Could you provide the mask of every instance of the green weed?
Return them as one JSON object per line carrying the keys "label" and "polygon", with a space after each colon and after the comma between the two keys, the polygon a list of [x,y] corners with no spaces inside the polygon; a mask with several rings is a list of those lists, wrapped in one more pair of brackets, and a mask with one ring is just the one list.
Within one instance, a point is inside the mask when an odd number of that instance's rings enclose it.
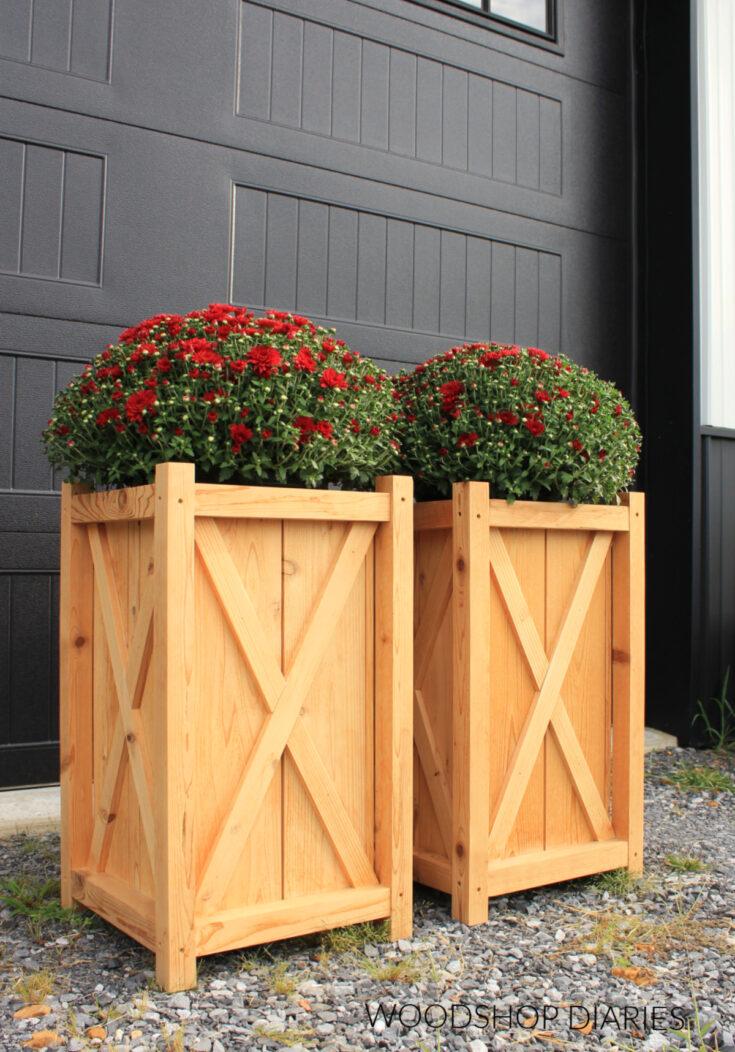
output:
{"label": "green weed", "polygon": [[669,777],[664,779],[666,783],[671,784],[683,791],[699,792],[703,791],[714,792],[735,792],[735,782],[728,774],[714,767],[685,764],[681,764]]}

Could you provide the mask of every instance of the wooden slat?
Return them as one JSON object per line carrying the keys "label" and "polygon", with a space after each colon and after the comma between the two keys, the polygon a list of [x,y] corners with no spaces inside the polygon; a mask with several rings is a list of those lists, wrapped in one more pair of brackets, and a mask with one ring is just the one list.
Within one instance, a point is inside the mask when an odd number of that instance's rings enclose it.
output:
{"label": "wooden slat", "polygon": [[[133,709],[133,696],[139,696],[143,665],[130,669],[122,613],[107,540],[100,526],[93,524],[88,527],[89,541],[94,565],[96,585],[118,700],[119,712],[148,852],[152,864],[155,857],[155,834],[151,792],[152,779],[149,755],[137,710]],[[134,652],[135,660],[142,662],[146,655],[152,609],[152,592],[145,600],[146,621],[141,617],[136,627]],[[106,799],[98,814],[97,827],[95,831],[95,847],[98,841],[98,828],[104,811],[112,813]]]}
{"label": "wooden slat", "polygon": [[[492,855],[498,855],[508,839],[549,723],[560,700],[560,693],[574,649],[611,542],[612,533],[601,532],[594,535],[539,690],[516,745],[492,821],[490,842]],[[504,548],[499,532],[493,529],[490,533],[490,546],[493,571],[504,596],[513,595],[513,581],[506,575],[507,567],[502,555]],[[527,605],[524,600],[515,610],[509,605],[509,615],[519,631],[533,622],[527,620]],[[534,629],[534,639],[530,633],[518,637],[522,645],[527,637],[535,668],[543,648]]]}
{"label": "wooden slat", "polygon": [[71,504],[72,522],[81,524],[146,519],[154,516],[155,497],[154,487],[149,485],[99,492],[78,492],[74,494]]}
{"label": "wooden slat", "polygon": [[419,849],[414,851],[414,876],[416,881],[446,893],[451,893],[452,885],[451,863],[449,859],[425,850]]}
{"label": "wooden slat", "polygon": [[164,990],[184,989],[196,985],[196,954],[194,930],[195,885],[193,772],[195,760],[193,733],[196,702],[192,685],[196,625],[195,610],[194,465],[167,463],[156,467],[156,509],[154,531],[155,603],[155,643],[153,659],[156,676],[156,709],[154,719],[154,737],[156,764],[156,860],[154,865],[156,917],[156,977]]}
{"label": "wooden slat", "polygon": [[452,500],[442,500],[443,501],[420,502],[415,505],[414,512],[414,531],[437,529],[451,529],[452,523]]}
{"label": "wooden slat", "polygon": [[[560,502],[517,501],[512,503],[499,499],[490,499],[489,526],[499,528],[524,528],[581,530],[627,531],[630,525],[627,506],[585,505],[572,505]],[[445,529],[451,527],[451,501],[436,501],[417,503],[415,510],[415,530]]]}
{"label": "wooden slat", "polygon": [[612,784],[613,820],[616,835],[628,841],[628,867],[633,872],[641,872],[643,865],[643,755],[645,688],[645,501],[643,493],[629,493],[627,498],[631,519],[630,534],[617,538],[613,550],[613,763]]}
{"label": "wooden slat", "polygon": [[412,931],[412,853],[413,789],[412,774],[413,752],[413,483],[409,477],[387,476],[376,480],[377,492],[389,498],[392,511],[391,521],[378,528],[375,543],[375,747],[376,752],[375,861],[378,878],[391,889],[390,922],[392,939],[409,938]]}
{"label": "wooden slat", "polygon": [[198,900],[205,903],[212,895],[216,884],[229,881],[242,844],[247,836],[294,727],[303,700],[309,690],[329,643],[331,632],[340,615],[375,532],[374,524],[357,522],[350,529],[306,627],[300,648],[285,685],[273,707],[270,717],[263,724],[257,737],[249,760],[235,793],[228,818],[215,836],[200,882]]}
{"label": "wooden slat", "polygon": [[[243,656],[257,682],[268,710],[274,712],[288,684],[279,667],[252,603],[215,521],[203,518],[196,527],[197,547],[204,566]],[[294,725],[288,745],[308,793],[348,877],[354,885],[378,883],[359,837],[316,747],[306,728],[297,721]]]}
{"label": "wooden slat", "polygon": [[449,531],[435,568],[435,572],[424,605],[424,612],[416,631],[414,642],[414,677],[417,687],[422,687],[429,667],[439,631],[443,622],[452,595],[452,574],[445,572],[445,564],[451,562],[452,546],[452,537]]}
{"label": "wooden slat", "polygon": [[452,810],[450,789],[439,747],[434,735],[431,722],[421,690],[416,689],[414,693],[414,741],[419,757],[423,773],[430,795],[440,833],[448,858],[452,856]]}
{"label": "wooden slat", "polygon": [[628,531],[629,523],[628,507],[624,506],[592,505],[572,505],[564,503],[533,501],[517,501],[511,504],[504,500],[491,499],[489,515],[491,528],[523,528],[608,531]]}
{"label": "wooden slat", "polygon": [[90,909],[149,949],[155,950],[154,898],[133,888],[113,875],[92,872],[83,869],[72,871],[72,892],[74,900]]}
{"label": "wooden slat", "polygon": [[495,896],[576,878],[625,866],[627,858],[627,844],[624,840],[615,839],[586,845],[554,848],[502,859],[490,860],[488,876],[488,891],[491,896]]}
{"label": "wooden slat", "polygon": [[261,904],[243,909],[233,909],[201,918],[197,927],[197,953],[204,955],[292,937],[387,917],[390,912],[390,889],[382,886],[371,886],[345,889],[299,897],[273,904]]}
{"label": "wooden slat", "polygon": [[490,645],[489,617],[490,601],[488,508],[490,491],[487,483],[467,482],[453,484],[453,590],[452,607],[453,629],[453,679],[452,840],[452,915],[467,924],[476,924],[488,920],[487,870],[487,834],[489,826],[489,737]]}
{"label": "wooden slat", "polygon": [[61,904],[69,908],[72,898],[71,871],[85,864],[93,829],[93,571],[86,531],[72,522],[72,503],[81,493],[80,488],[65,483],[62,487],[61,510],[60,611],[60,724],[61,842]]}
{"label": "wooden slat", "polygon": [[251,486],[225,486],[214,484],[198,484],[196,488],[196,515],[213,517],[264,518],[365,522],[384,522],[390,519],[390,496],[386,493],[380,493],[331,490],[314,490]]}

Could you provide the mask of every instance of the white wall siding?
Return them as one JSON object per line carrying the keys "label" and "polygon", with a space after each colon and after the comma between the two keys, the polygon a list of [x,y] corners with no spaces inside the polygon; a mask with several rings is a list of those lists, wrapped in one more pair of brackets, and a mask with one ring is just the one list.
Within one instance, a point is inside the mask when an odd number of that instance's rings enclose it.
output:
{"label": "white wall siding", "polygon": [[735,0],[697,0],[699,156],[700,301],[702,368],[701,382],[702,424],[735,429]]}

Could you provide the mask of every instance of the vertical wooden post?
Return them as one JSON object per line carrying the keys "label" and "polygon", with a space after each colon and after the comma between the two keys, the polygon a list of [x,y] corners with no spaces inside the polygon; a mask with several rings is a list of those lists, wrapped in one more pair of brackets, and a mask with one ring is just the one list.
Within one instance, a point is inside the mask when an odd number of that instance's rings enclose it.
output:
{"label": "vertical wooden post", "polygon": [[452,873],[452,915],[466,924],[481,924],[488,919],[489,771],[490,651],[489,625],[490,599],[489,509],[489,485],[482,482],[463,482],[453,484],[452,506],[453,512],[453,672]]}
{"label": "vertical wooden post", "polygon": [[643,493],[629,493],[625,499],[629,509],[629,532],[617,534],[614,541],[612,570],[613,576],[613,721],[612,790],[613,824],[616,836],[628,841],[628,869],[637,874],[643,869],[643,832],[645,684],[645,506]]}
{"label": "vertical wooden post", "polygon": [[72,870],[85,868],[91,842],[93,823],[93,637],[94,581],[91,554],[85,528],[72,523],[72,498],[75,493],[86,491],[87,487],[63,483],[61,500],[60,627],[60,761],[61,807],[61,903],[65,908],[72,905]]}
{"label": "vertical wooden post", "polygon": [[153,659],[156,679],[154,730],[154,792],[156,818],[155,901],[156,931],[156,977],[164,991],[180,990],[196,985],[195,927],[194,920],[195,888],[194,842],[193,838],[195,701],[192,682],[195,645],[195,573],[194,464],[165,463],[156,467],[155,488],[154,555],[155,595]]}
{"label": "vertical wooden post", "polygon": [[387,476],[376,479],[376,491],[391,494],[391,520],[378,526],[375,542],[375,694],[376,806],[375,866],[379,881],[391,889],[391,939],[411,937],[412,927],[413,720],[413,483],[410,477]]}

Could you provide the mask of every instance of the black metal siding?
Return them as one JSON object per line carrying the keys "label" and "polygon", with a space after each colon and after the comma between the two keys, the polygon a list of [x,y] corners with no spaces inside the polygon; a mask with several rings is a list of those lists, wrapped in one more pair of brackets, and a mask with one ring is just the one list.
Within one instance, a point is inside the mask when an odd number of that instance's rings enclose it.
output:
{"label": "black metal siding", "polygon": [[465,337],[516,340],[562,350],[631,387],[628,8],[610,0],[558,0],[559,41],[550,44],[480,19],[458,17],[439,0],[231,0],[198,6],[167,0],[0,0],[0,311],[0,593],[0,785],[53,778],[46,742],[55,738],[55,593],[57,498],[37,441],[55,389],[122,326],[160,310],[177,310],[228,298],[254,306],[292,307],[334,323],[350,343],[390,365],[417,361]]}

